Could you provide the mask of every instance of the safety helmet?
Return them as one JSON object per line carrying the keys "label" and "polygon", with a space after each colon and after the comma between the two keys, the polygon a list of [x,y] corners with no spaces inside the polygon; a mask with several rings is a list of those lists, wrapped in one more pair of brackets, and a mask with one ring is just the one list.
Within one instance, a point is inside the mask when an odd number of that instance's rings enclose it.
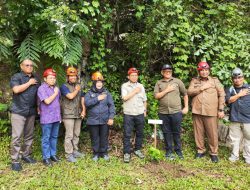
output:
{"label": "safety helmet", "polygon": [[76,68],[72,67],[68,67],[66,70],[66,75],[69,76],[77,76],[78,72]]}
{"label": "safety helmet", "polygon": [[132,67],[133,68],[129,68],[128,72],[128,76],[129,75],[133,73],[135,73],[139,74],[139,72],[136,68]]}
{"label": "safety helmet", "polygon": [[97,70],[94,74],[93,72],[91,79],[94,81],[103,81],[104,79],[102,74],[98,71]]}
{"label": "safety helmet", "polygon": [[243,75],[243,73],[241,69],[239,68],[235,68],[232,72],[232,77],[234,78],[235,77],[239,77],[237,76],[242,77]]}
{"label": "safety helmet", "polygon": [[209,69],[210,67],[208,63],[203,61],[199,63],[198,62],[197,70],[200,71],[204,69]]}
{"label": "safety helmet", "polygon": [[49,68],[45,70],[43,74],[43,77],[47,77],[49,75],[55,76],[56,78],[56,71],[54,69],[50,68]]}
{"label": "safety helmet", "polygon": [[162,67],[162,70],[166,70],[167,69],[172,70],[172,66],[168,64],[164,64]]}

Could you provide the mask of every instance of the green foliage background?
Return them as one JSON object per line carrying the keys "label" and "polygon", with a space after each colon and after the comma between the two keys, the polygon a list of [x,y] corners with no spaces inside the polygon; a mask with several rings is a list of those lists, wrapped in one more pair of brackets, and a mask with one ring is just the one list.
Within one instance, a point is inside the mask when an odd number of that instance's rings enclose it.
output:
{"label": "green foliage background", "polygon": [[134,66],[140,70],[140,82],[144,84],[147,92],[149,103],[148,114],[150,118],[157,118],[157,104],[152,93],[156,80],[160,79],[160,68],[165,63],[173,65],[175,76],[181,78],[187,86],[192,77],[196,75],[196,63],[202,60],[208,61],[212,67],[212,74],[218,77],[226,87],[230,84],[230,71],[237,66],[243,69],[248,80],[250,75],[249,68],[250,51],[249,26],[250,21],[249,0],[202,0],[198,1],[190,0],[138,0],[128,1],[108,0],[100,1],[68,0],[62,1],[40,0],[24,1],[14,0],[10,1],[2,0],[0,6],[0,63],[12,67],[13,73],[17,71],[19,63],[26,58],[34,60],[37,66],[37,72],[41,74],[44,68],[51,66],[59,72],[59,84],[64,81],[64,70],[67,65],[77,65],[85,82],[85,88],[89,85],[91,73],[98,70],[104,74],[106,81],[106,85],[113,95],[118,113],[117,119],[117,126],[121,126],[121,108],[120,87],[122,83],[126,81],[126,72],[129,67]]}

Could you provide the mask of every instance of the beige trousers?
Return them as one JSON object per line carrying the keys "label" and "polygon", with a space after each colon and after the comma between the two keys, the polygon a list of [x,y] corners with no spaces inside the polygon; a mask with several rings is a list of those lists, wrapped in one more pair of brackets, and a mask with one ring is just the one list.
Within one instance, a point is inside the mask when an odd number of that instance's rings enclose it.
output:
{"label": "beige trousers", "polygon": [[232,149],[232,153],[235,157],[239,157],[239,153],[240,149],[241,140],[243,137],[243,156],[245,159],[250,161],[250,123],[244,123],[232,122],[229,127],[230,127],[229,135],[231,142]]}
{"label": "beige trousers", "polygon": [[75,151],[78,151],[79,135],[80,135],[81,125],[82,120],[80,119],[63,119],[64,125],[66,130],[65,133],[65,139],[64,146],[66,154],[66,158],[67,157]]}
{"label": "beige trousers", "polygon": [[202,153],[206,152],[205,143],[205,135],[206,135],[208,139],[209,149],[210,149],[209,154],[212,155],[217,155],[218,153],[218,118],[215,116],[206,116],[194,114],[192,115],[193,119],[194,133],[197,150],[198,153]]}
{"label": "beige trousers", "polygon": [[[18,160],[20,155],[20,151],[22,151],[22,156],[25,157],[29,156],[32,152],[31,150],[34,137],[34,131],[35,115],[30,116],[26,117],[22,116],[18,114],[12,113],[11,115],[12,135],[11,146],[11,150],[10,152],[12,161],[16,161]],[[23,136],[23,144],[21,143],[22,139]]]}

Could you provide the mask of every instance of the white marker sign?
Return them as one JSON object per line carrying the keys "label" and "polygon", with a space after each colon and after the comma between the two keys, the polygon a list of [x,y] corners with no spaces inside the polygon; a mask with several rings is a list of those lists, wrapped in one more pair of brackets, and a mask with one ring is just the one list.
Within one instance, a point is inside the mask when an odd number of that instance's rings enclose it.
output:
{"label": "white marker sign", "polygon": [[161,120],[157,120],[149,119],[148,122],[150,124],[162,124],[164,122]]}

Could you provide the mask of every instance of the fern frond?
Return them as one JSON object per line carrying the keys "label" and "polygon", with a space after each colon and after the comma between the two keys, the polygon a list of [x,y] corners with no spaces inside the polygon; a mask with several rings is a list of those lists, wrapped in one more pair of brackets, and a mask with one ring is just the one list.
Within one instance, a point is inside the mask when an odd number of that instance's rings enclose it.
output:
{"label": "fern frond", "polygon": [[35,37],[33,34],[29,34],[23,41],[18,49],[17,53],[19,54],[18,57],[20,61],[22,61],[27,58],[31,59],[31,60],[39,62],[40,60],[40,56],[41,50],[40,43]]}
{"label": "fern frond", "polygon": [[4,57],[5,58],[7,59],[12,53],[11,48],[13,45],[13,36],[11,32],[1,32],[0,35],[0,61],[2,61]]}
{"label": "fern frond", "polygon": [[65,48],[64,47],[64,40],[58,35],[54,33],[48,33],[44,35],[42,40],[41,42],[42,50],[46,53],[51,57],[62,59],[63,57],[63,53]]}
{"label": "fern frond", "polygon": [[83,49],[82,47],[82,43],[80,37],[71,35],[68,35],[66,39],[66,48],[63,55],[63,60],[62,64],[69,65],[77,65],[79,62],[81,58]]}

